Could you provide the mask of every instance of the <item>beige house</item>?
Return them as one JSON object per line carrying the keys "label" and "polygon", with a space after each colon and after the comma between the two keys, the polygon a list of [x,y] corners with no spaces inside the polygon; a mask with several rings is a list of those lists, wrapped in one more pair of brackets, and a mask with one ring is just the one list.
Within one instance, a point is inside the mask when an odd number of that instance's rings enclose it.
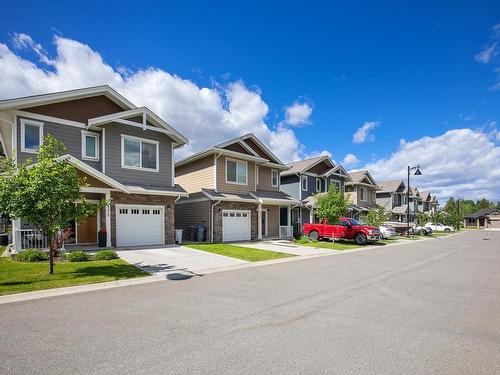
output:
{"label": "beige house", "polygon": [[349,175],[352,181],[345,183],[345,192],[351,204],[350,209],[352,218],[360,214],[365,213],[376,208],[377,206],[376,197],[376,193],[380,188],[368,170],[361,170],[363,171],[349,172]]}
{"label": "beige house", "polygon": [[189,198],[180,200],[176,203],[175,228],[183,229],[187,234],[191,226],[202,225],[207,228],[207,236],[203,240],[213,242],[241,241],[268,238],[288,238],[292,236],[291,217],[291,208],[300,202],[280,191],[280,173],[288,168],[253,134],[247,134],[193,154],[175,164],[175,181],[189,193]]}
{"label": "beige house", "polygon": [[464,226],[469,227],[481,229],[489,229],[500,230],[500,210],[495,208],[485,208],[468,215],[464,219]]}

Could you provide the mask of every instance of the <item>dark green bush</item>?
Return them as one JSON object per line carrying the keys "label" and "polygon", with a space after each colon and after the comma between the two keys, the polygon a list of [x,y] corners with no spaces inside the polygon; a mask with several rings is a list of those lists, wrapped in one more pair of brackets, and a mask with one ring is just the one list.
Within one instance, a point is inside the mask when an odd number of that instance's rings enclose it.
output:
{"label": "dark green bush", "polygon": [[113,250],[109,249],[105,249],[105,250],[98,251],[95,255],[95,260],[111,260],[116,259],[118,258],[118,254]]}
{"label": "dark green bush", "polygon": [[304,235],[303,235],[294,241],[297,243],[303,244],[311,242],[310,238],[308,236]]}
{"label": "dark green bush", "polygon": [[91,260],[89,255],[83,251],[74,251],[67,253],[65,257],[69,262],[85,262]]}
{"label": "dark green bush", "polygon": [[46,261],[48,258],[48,254],[40,250],[36,249],[27,249],[20,252],[16,255],[16,260],[22,262],[33,262]]}

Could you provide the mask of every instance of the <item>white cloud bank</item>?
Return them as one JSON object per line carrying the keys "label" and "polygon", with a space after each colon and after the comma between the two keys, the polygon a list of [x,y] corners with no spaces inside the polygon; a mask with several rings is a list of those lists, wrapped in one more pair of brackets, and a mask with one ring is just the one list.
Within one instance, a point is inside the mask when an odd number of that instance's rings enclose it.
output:
{"label": "white cloud bank", "polygon": [[[286,109],[284,121],[273,128],[265,122],[269,109],[258,90],[248,88],[243,81],[235,81],[213,88],[201,87],[191,81],[155,67],[140,69],[134,71],[122,66],[115,68],[103,60],[102,56],[87,45],[71,39],[58,36],[53,37],[57,53],[51,58],[42,45],[35,42],[32,37],[26,34],[14,34],[12,50],[6,44],[0,43],[0,99],[79,88],[88,86],[108,84],[139,106],[147,106],[166,120],[190,140],[190,145],[182,149],[179,156],[184,156],[190,153],[248,132],[253,132],[274,151],[284,161],[298,160],[306,154],[304,145],[299,142],[294,132],[287,125],[297,125],[309,123],[312,110],[310,105],[296,102]],[[31,60],[23,55],[34,53],[36,62]]]}
{"label": "white cloud bank", "polygon": [[342,162],[342,164],[343,164],[349,167],[352,167],[360,163],[360,161],[354,154],[350,153],[349,153],[347,154],[346,154]]}
{"label": "white cloud bank", "polygon": [[380,121],[367,121],[359,128],[357,130],[353,135],[353,143],[358,144],[374,141],[375,137],[372,133],[372,130],[376,128],[376,127],[380,125]]}
{"label": "white cloud bank", "polygon": [[500,201],[500,149],[495,132],[485,132],[481,130],[466,129],[451,129],[444,134],[436,137],[424,137],[415,141],[409,142],[402,140],[397,151],[387,158],[365,165],[378,181],[393,179],[406,179],[406,166],[418,164],[422,166],[422,176],[412,176],[411,184],[418,187],[422,190],[427,190],[442,198],[447,198],[451,196],[477,199],[484,197]]}

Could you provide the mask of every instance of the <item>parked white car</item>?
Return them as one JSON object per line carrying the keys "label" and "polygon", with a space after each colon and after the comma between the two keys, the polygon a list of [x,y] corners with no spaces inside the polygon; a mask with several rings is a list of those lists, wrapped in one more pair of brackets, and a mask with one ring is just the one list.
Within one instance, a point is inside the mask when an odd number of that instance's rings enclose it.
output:
{"label": "parked white car", "polygon": [[379,229],[381,233],[381,236],[383,239],[387,239],[396,235],[396,231],[392,226],[386,225],[381,225],[380,224]]}
{"label": "parked white car", "polygon": [[453,231],[455,230],[453,227],[444,225],[440,223],[434,223],[430,222],[425,224],[426,227],[430,227],[433,231],[440,232],[444,232],[448,233]]}

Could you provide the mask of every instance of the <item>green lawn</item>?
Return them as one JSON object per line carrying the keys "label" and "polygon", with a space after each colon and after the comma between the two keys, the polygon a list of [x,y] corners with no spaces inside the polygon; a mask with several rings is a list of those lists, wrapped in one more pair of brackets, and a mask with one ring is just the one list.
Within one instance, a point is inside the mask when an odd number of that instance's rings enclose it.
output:
{"label": "green lawn", "polygon": [[33,263],[17,262],[6,257],[0,259],[0,295],[71,286],[147,276],[150,274],[137,268],[120,259],[105,261],[75,262],[63,262],[55,264],[55,272],[52,276],[48,274],[48,262]]}
{"label": "green lawn", "polygon": [[338,241],[334,242],[328,241],[317,241],[313,242],[307,242],[303,243],[297,242],[295,243],[297,244],[310,247],[327,249],[338,250],[346,250],[359,248],[364,247],[355,244],[351,242],[343,241]]}
{"label": "green lawn", "polygon": [[186,246],[195,249],[226,256],[236,258],[247,261],[253,262],[277,259],[295,256],[296,255],[291,254],[257,249],[227,244],[187,244]]}

